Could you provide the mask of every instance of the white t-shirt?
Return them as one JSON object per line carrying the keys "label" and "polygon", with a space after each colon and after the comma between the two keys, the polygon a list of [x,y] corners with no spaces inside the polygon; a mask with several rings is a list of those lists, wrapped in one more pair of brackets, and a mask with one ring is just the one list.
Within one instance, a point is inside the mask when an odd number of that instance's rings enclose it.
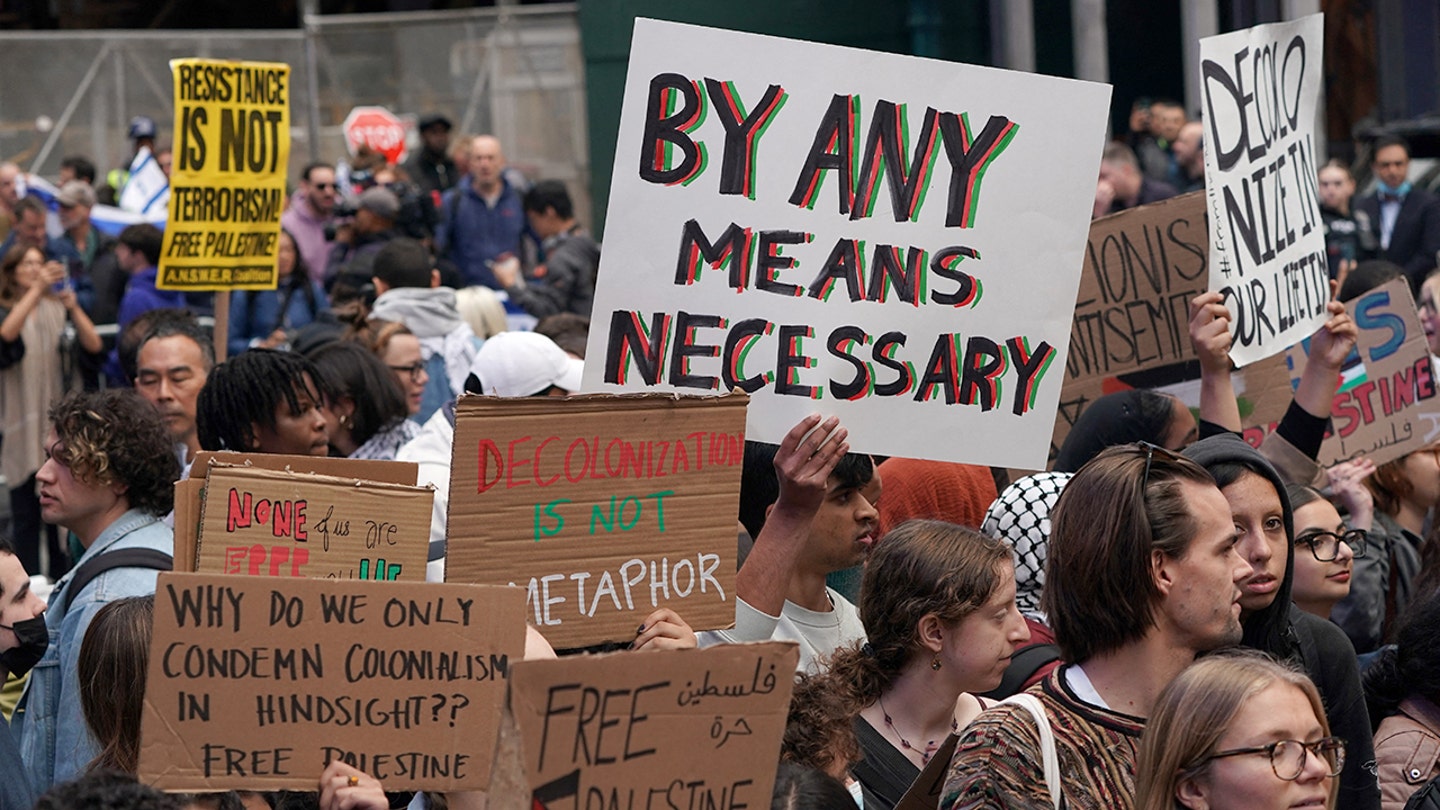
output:
{"label": "white t-shirt", "polygon": [[864,640],[866,635],[856,607],[842,595],[832,589],[826,588],[833,610],[822,612],[813,611],[786,600],[779,617],[771,616],[756,609],[741,599],[736,598],[736,626],[732,629],[697,633],[701,648],[723,643],[741,643],[773,640],[798,642],[800,648],[799,671],[816,672],[820,661],[840,647]]}

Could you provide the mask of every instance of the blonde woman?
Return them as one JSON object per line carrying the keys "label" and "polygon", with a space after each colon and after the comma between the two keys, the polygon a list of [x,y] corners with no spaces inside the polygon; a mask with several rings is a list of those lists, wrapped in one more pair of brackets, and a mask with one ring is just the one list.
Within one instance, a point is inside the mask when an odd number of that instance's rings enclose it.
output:
{"label": "blonde woman", "polygon": [[1254,651],[1216,654],[1202,659],[1183,671],[1160,695],[1141,742],[1136,774],[1138,810],[1279,810],[1298,807],[1334,810],[1338,775],[1345,762],[1345,741],[1331,736],[1320,697],[1309,677]]}

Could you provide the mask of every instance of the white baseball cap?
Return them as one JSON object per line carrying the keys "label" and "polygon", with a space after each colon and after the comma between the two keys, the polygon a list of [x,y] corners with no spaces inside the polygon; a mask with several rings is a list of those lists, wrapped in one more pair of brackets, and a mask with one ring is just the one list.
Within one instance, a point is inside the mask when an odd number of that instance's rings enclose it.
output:
{"label": "white baseball cap", "polygon": [[553,386],[574,394],[580,391],[583,372],[583,361],[569,356],[548,337],[533,332],[507,331],[488,338],[480,348],[470,370],[479,380],[483,393],[506,397],[525,397],[539,394]]}

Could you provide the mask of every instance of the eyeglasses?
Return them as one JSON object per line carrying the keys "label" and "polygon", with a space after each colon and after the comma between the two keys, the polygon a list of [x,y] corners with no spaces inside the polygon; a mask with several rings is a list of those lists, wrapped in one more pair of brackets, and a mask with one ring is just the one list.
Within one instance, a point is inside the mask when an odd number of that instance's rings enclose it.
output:
{"label": "eyeglasses", "polygon": [[332,190],[337,188],[337,184],[332,182],[333,183],[312,183],[311,185],[315,188],[321,190]]}
{"label": "eyeglasses", "polygon": [[1214,753],[1205,758],[1201,763],[1210,760],[1245,755],[1264,753],[1268,755],[1272,769],[1277,777],[1286,781],[1294,781],[1302,774],[1307,762],[1307,755],[1314,755],[1328,767],[1328,776],[1337,776],[1343,768],[1345,760],[1345,740],[1334,736],[1307,743],[1296,740],[1281,740],[1262,746],[1233,749]]}
{"label": "eyeglasses", "polygon": [[1341,533],[1322,531],[1312,532],[1296,539],[1296,544],[1308,544],[1315,559],[1321,562],[1330,562],[1337,558],[1341,541],[1348,544],[1357,558],[1364,556],[1367,548],[1367,532],[1359,529],[1352,529]]}
{"label": "eyeglasses", "polygon": [[417,362],[411,365],[401,366],[391,365],[387,368],[397,373],[408,373],[411,381],[418,384],[426,373],[426,365],[422,362]]}

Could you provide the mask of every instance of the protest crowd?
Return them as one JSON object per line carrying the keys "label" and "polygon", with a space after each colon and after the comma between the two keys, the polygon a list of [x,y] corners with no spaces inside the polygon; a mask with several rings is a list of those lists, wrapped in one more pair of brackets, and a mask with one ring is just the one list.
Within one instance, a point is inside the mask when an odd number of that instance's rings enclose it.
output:
{"label": "protest crowd", "polygon": [[[1188,350],[1199,363],[1198,406],[1140,385],[1093,400],[1052,450],[1053,470],[1026,476],[998,467],[851,452],[849,420],[816,414],[799,419],[779,443],[743,442],[737,512],[707,516],[738,535],[731,627],[702,626],[678,607],[656,607],[627,639],[580,647],[556,642],[527,602],[526,662],[600,653],[637,657],[776,640],[799,646],[777,766],[762,746],[753,767],[775,773],[773,808],[1381,808],[1440,807],[1440,441],[1382,463],[1322,454],[1361,328],[1347,304],[1398,278],[1415,298],[1431,361],[1440,356],[1440,200],[1410,184],[1410,145],[1391,136],[1373,144],[1374,193],[1360,195],[1348,165],[1333,160],[1315,167],[1330,289],[1282,415],[1257,439],[1232,378],[1235,317],[1218,291],[1188,297]],[[156,123],[140,116],[129,126],[136,161],[105,176],[83,155],[65,159],[58,178],[27,177],[15,164],[0,165],[0,469],[10,493],[11,535],[0,539],[0,703],[0,808],[429,808],[503,806],[499,792],[390,791],[376,768],[338,756],[314,769],[312,793],[264,789],[162,794],[138,781],[156,617],[171,608],[157,578],[177,564],[183,514],[177,482],[205,479],[201,454],[221,452],[411,462],[434,491],[425,579],[445,582],[452,454],[469,395],[541,399],[582,393],[588,340],[602,246],[580,223],[565,184],[512,170],[496,137],[459,134],[445,115],[420,117],[418,149],[398,166],[376,152],[303,166],[280,218],[276,289],[213,294],[158,287],[164,233],[140,222],[108,233],[90,218],[97,206],[120,200],[129,172],[170,171],[171,152]],[[1097,220],[1206,188],[1205,127],[1176,101],[1144,99],[1102,151],[1091,213]],[[678,800],[673,787],[666,800],[604,807],[721,807]]]}

